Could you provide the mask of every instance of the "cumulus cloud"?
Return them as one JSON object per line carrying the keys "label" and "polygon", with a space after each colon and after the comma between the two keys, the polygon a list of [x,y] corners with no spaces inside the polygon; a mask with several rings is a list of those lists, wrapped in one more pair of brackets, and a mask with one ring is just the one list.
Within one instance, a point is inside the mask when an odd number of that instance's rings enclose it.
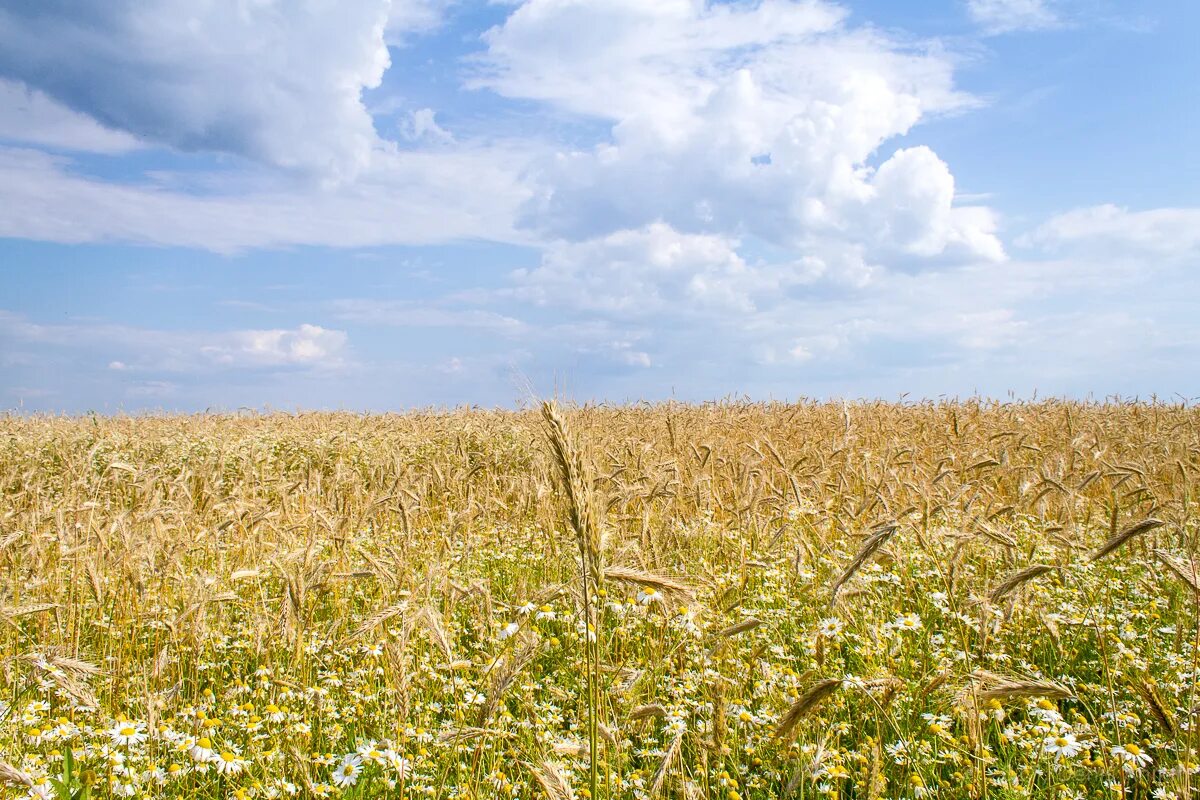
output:
{"label": "cumulus cloud", "polygon": [[514,272],[515,287],[509,294],[537,305],[574,308],[632,317],[665,312],[676,314],[697,310],[729,312],[753,312],[759,302],[791,286],[812,281],[823,272],[823,264],[812,258],[785,265],[748,264],[737,252],[737,242],[721,236],[680,233],[661,221],[636,230],[624,230],[581,242],[559,242],[546,247],[539,267]]}
{"label": "cumulus cloud", "polygon": [[[488,47],[470,84],[515,98],[530,99],[610,124],[610,137],[591,148],[564,150],[534,166],[535,194],[523,209],[521,224],[550,237],[584,240],[661,221],[681,232],[757,238],[804,252],[853,245],[866,246],[868,259],[897,251],[928,257],[951,251],[967,259],[998,259],[1004,257],[990,210],[955,205],[953,179],[946,164],[925,148],[902,150],[874,167],[881,146],[927,117],[963,109],[975,102],[952,85],[953,61],[935,48],[897,43],[875,30],[848,28],[842,9],[825,3],[766,0],[752,4],[712,4],[690,0],[644,3],[631,0],[528,0],[485,36]],[[880,219],[886,223],[882,237],[871,226]]]}
{"label": "cumulus cloud", "polygon": [[6,4],[0,11],[0,75],[22,83],[110,128],[182,150],[230,153],[271,164],[337,178],[352,177],[367,165],[377,141],[371,118],[360,99],[361,90],[377,86],[390,62],[384,34],[427,19],[428,13],[405,17],[406,1],[393,6],[386,0],[330,0],[247,3],[232,0],[198,3],[182,0],[116,0],[100,3],[41,0]]}
{"label": "cumulus cloud", "polygon": [[104,127],[88,116],[71,110],[49,98],[42,92],[32,90],[20,82],[0,79],[0,139],[76,151],[111,154],[123,153],[138,148],[140,144],[136,137],[124,132]]}
{"label": "cumulus cloud", "polygon": [[1165,258],[1200,257],[1200,208],[1164,208],[1141,211],[1132,211],[1110,204],[1072,210],[1053,217],[1020,240],[1020,244],[1044,247],[1052,251],[1081,250],[1111,254],[1141,255]]}
{"label": "cumulus cloud", "polygon": [[967,0],[967,10],[972,19],[990,33],[1003,33],[1021,30],[1037,30],[1057,26],[1060,21],[1057,15],[1047,4],[1045,0]]}
{"label": "cumulus cloud", "polygon": [[332,366],[339,363],[348,337],[343,331],[333,330],[310,324],[303,324],[294,329],[281,329],[236,331],[225,335],[218,342],[203,345],[200,351],[204,356],[223,366]]}

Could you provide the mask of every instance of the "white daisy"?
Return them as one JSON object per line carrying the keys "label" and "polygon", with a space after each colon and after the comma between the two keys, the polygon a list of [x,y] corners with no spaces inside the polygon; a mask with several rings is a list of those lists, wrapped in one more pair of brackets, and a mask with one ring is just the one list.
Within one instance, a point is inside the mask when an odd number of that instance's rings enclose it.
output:
{"label": "white daisy", "polygon": [[1060,759],[1067,759],[1074,758],[1083,748],[1073,733],[1061,733],[1046,737],[1044,747],[1046,752]]}
{"label": "white daisy", "polygon": [[829,639],[834,639],[842,632],[844,625],[839,619],[831,617],[821,620],[818,629],[819,634]]}
{"label": "white daisy", "polygon": [[344,757],[342,763],[333,774],[333,783],[340,788],[345,788],[355,785],[362,770],[362,758],[356,753],[350,753]]}
{"label": "white daisy", "polygon": [[249,762],[241,757],[236,751],[226,750],[219,753],[213,760],[216,768],[219,773],[227,775],[233,775],[239,773],[247,766]]}
{"label": "white daisy", "polygon": [[663,597],[661,593],[653,587],[649,586],[644,586],[639,591],[637,597],[638,602],[644,605],[648,605],[655,602],[659,603],[663,603]]}
{"label": "white daisy", "polygon": [[1123,746],[1119,745],[1112,747],[1110,752],[1122,762],[1125,770],[1129,772],[1134,772],[1151,763],[1152,759],[1141,747],[1133,743]]}
{"label": "white daisy", "polygon": [[120,721],[109,732],[110,737],[117,746],[135,746],[145,742],[148,737],[144,723],[138,722]]}

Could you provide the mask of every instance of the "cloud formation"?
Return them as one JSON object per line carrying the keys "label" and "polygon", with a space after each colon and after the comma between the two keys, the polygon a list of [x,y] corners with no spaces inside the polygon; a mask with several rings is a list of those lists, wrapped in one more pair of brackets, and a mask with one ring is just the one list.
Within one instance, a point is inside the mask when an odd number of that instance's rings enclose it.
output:
{"label": "cloud formation", "polygon": [[501,148],[447,152],[403,152],[379,154],[371,171],[352,182],[318,190],[304,182],[270,174],[224,181],[216,175],[202,193],[178,186],[167,173],[136,181],[107,182],[77,174],[69,158],[53,156],[37,150],[0,147],[0,235],[72,243],[117,242],[188,247],[232,254],[254,248],[312,245],[364,247],[394,244],[421,244],[471,238],[511,241],[522,238],[511,226],[517,208],[528,192],[518,185],[516,171],[525,156]]}
{"label": "cloud formation", "polygon": [[1060,22],[1057,14],[1050,8],[1045,0],[967,0],[967,10],[972,19],[989,33],[997,34],[1023,30],[1039,30],[1057,26]]}
{"label": "cloud formation", "polygon": [[1082,251],[1096,253],[1135,255],[1174,259],[1200,256],[1200,208],[1164,208],[1141,211],[1131,211],[1111,204],[1075,209],[1053,217],[1020,240],[1022,244],[1044,247],[1052,251]]}
{"label": "cloud formation", "polygon": [[126,131],[144,140],[187,151],[227,153],[335,179],[351,178],[367,166],[377,141],[372,121],[361,101],[362,89],[377,86],[390,62],[384,36],[392,13],[388,0],[325,0],[258,3],[116,0],[100,3],[79,3],[66,0],[8,3],[0,12],[0,75],[19,82],[110,128]]}
{"label": "cloud formation", "polygon": [[151,329],[122,324],[77,321],[47,324],[32,321],[21,314],[0,309],[0,340],[5,340],[14,351],[30,346],[61,348],[114,372],[146,372],[189,373],[231,369],[240,370],[269,369],[330,369],[343,365],[348,339],[344,331],[303,323],[293,328],[214,331],[184,331]]}
{"label": "cloud formation", "polygon": [[31,90],[22,83],[0,79],[0,139],[45,146],[52,148],[95,153],[116,154],[128,152],[141,146],[137,138],[127,133],[104,127],[88,116],[71,110],[49,98],[43,92]]}
{"label": "cloud formation", "polygon": [[737,241],[713,235],[680,233],[661,221],[636,230],[623,230],[582,242],[560,242],[547,247],[538,268],[517,270],[512,276],[517,286],[506,294],[543,306],[564,307],[631,318],[702,311],[712,313],[745,313],[754,311],[764,300],[776,300],[786,288],[815,280],[824,269],[817,259],[800,259],[788,265],[749,264],[737,253]]}
{"label": "cloud formation", "polygon": [[1004,256],[990,209],[956,205],[953,178],[947,165],[926,147],[907,148],[881,159],[881,147],[925,118],[967,108],[975,101],[953,88],[953,62],[934,47],[897,42],[872,29],[847,27],[842,9],[825,3],[770,0],[755,4],[721,5],[678,0],[664,2],[529,0],[484,36],[488,47],[470,84],[610,123],[610,138],[586,149],[565,149],[535,165],[534,196],[524,207],[519,223],[548,237],[585,240],[662,221],[682,233],[750,236],[817,255],[825,249],[862,245],[869,260],[896,252],[925,258],[949,253],[964,259],[1000,260]]}

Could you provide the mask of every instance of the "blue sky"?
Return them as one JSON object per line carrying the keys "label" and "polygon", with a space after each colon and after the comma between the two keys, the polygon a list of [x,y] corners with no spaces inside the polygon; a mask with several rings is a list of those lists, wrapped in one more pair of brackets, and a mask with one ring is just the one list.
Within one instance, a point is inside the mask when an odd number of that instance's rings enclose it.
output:
{"label": "blue sky", "polygon": [[1183,1],[1136,4],[1102,0],[948,0],[924,3],[660,0],[359,0],[69,3],[16,1],[0,4],[0,409],[80,412],[270,408],[392,409],[431,405],[515,405],[533,391],[591,399],[1010,396],[1200,395],[1200,276],[1200,104],[1199,5]]}

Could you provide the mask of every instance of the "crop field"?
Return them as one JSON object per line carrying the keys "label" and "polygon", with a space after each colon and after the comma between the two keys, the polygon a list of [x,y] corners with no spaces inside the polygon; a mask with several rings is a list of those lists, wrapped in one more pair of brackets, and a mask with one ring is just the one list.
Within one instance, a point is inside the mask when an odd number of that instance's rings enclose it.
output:
{"label": "crop field", "polygon": [[0,418],[0,797],[355,798],[1180,798],[1200,797],[1199,584],[1200,409],[1167,403],[967,402],[908,404],[865,403],[549,406],[514,412]]}

